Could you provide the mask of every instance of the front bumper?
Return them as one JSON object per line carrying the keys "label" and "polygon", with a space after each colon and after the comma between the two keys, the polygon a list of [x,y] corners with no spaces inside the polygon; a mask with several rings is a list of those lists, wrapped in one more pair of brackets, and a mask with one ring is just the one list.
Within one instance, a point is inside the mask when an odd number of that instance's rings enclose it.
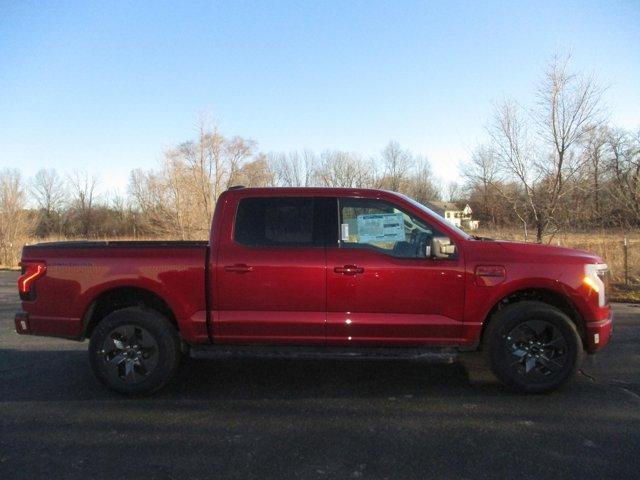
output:
{"label": "front bumper", "polygon": [[613,314],[610,312],[608,317],[602,320],[593,321],[586,324],[586,333],[587,353],[595,353],[609,343],[613,330]]}

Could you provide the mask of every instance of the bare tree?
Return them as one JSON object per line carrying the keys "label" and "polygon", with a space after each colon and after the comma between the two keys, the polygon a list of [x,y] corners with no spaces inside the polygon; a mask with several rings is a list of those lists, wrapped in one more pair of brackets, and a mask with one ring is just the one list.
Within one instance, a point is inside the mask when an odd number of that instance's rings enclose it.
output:
{"label": "bare tree", "polygon": [[547,201],[543,207],[542,222],[537,225],[537,238],[539,242],[546,228],[553,219],[560,200],[569,190],[566,183],[582,173],[583,156],[572,150],[580,148],[580,143],[603,123],[601,101],[603,90],[593,78],[569,72],[569,58],[562,60],[555,58],[550,64],[538,89],[538,108],[533,114],[538,127],[541,139],[553,148],[549,158],[539,159],[538,167],[548,179],[546,193]]}
{"label": "bare tree", "polygon": [[[567,61],[561,62],[556,59],[550,64],[538,88],[536,106],[528,117],[512,100],[497,106],[490,132],[503,180],[515,179],[521,188],[509,192],[509,200],[525,228],[530,218],[535,228],[537,241],[541,242],[550,225],[556,225],[555,215],[562,200],[578,182],[578,178],[583,172],[585,157],[580,150],[585,138],[602,123],[601,100],[602,90],[592,78],[569,73]],[[534,124],[537,128],[533,132],[529,124]],[[505,189],[502,193],[507,198]]]}
{"label": "bare tree", "polygon": [[128,198],[122,194],[119,190],[115,189],[110,192],[106,206],[109,211],[110,216],[119,226],[128,223],[131,212],[130,204]]}
{"label": "bare tree", "polygon": [[[179,176],[179,170],[186,170],[191,177],[192,186],[198,195],[197,204],[204,218],[210,218],[213,213],[214,205],[218,195],[226,186],[228,179],[231,175],[230,166],[224,163],[225,139],[218,131],[216,126],[208,130],[204,120],[201,120],[199,127],[199,136],[197,141],[189,141],[182,144],[176,149],[167,151],[165,155],[165,169],[173,170],[173,174],[168,174],[175,182]],[[174,199],[181,198],[175,193]]]}
{"label": "bare tree", "polygon": [[[253,140],[247,139],[237,136],[236,136],[225,142],[225,152],[229,166],[229,176],[228,183],[225,188],[242,183],[242,181],[239,177],[238,172],[243,166],[255,153],[256,144]],[[264,170],[266,167],[266,161],[265,164],[259,166]],[[221,192],[216,192],[216,199],[218,194]],[[256,159],[261,162],[262,162],[262,159]]]}
{"label": "bare tree", "polygon": [[474,151],[469,162],[465,163],[462,168],[462,173],[472,191],[480,191],[482,206],[481,214],[484,220],[489,220],[494,226],[496,225],[495,208],[495,203],[494,198],[497,191],[495,185],[497,178],[498,159],[496,153],[491,146],[486,145],[482,145]]}
{"label": "bare tree", "polygon": [[308,150],[300,152],[295,151],[287,153],[270,153],[267,160],[274,177],[274,181],[276,185],[286,187],[308,187],[313,185],[314,181],[314,176],[318,168],[319,159],[315,153]]}
{"label": "bare tree", "polygon": [[165,151],[161,170],[157,172],[134,171],[131,176],[129,189],[135,200],[134,204],[141,214],[140,223],[150,231],[160,235],[177,236],[182,239],[203,238],[207,235],[217,199],[221,193],[235,183],[247,183],[253,185],[268,185],[273,183],[271,171],[264,157],[254,155],[255,142],[237,136],[229,139],[220,133],[216,126],[210,127],[205,120],[200,120],[197,139],[188,141]]}
{"label": "bare tree", "polygon": [[[145,171],[138,169],[131,172],[129,187],[129,192],[138,215],[135,221],[135,225],[153,236],[176,236],[179,231],[175,223],[176,214],[174,206],[169,197],[168,181],[164,174],[152,171]],[[136,229],[135,235],[139,234]]]}
{"label": "bare tree", "polygon": [[274,174],[267,159],[266,155],[258,153],[252,161],[245,162],[241,167],[239,167],[235,175],[235,179],[231,183],[242,185],[249,187],[264,187],[273,186],[275,183]]}
{"label": "bare tree", "polygon": [[384,187],[394,191],[400,191],[406,179],[413,164],[413,159],[411,153],[402,149],[397,141],[390,141],[381,153],[381,158],[384,169],[384,179],[383,181]]}
{"label": "bare tree", "polygon": [[[213,188],[212,183],[207,181],[208,177],[206,173],[211,164],[191,165],[185,163],[179,152],[174,151],[166,153],[163,177],[165,190],[164,194],[171,216],[169,217],[171,230],[178,233],[180,240],[196,238],[203,235],[213,212],[213,202],[216,200],[211,197]],[[216,169],[215,176],[219,173]],[[222,161],[217,159],[213,162]]]}
{"label": "bare tree", "polygon": [[30,187],[30,191],[38,204],[38,206],[48,214],[54,213],[60,211],[66,199],[67,194],[65,190],[64,182],[55,169],[41,169],[36,174],[32,180]]}
{"label": "bare tree", "polygon": [[635,135],[619,130],[613,130],[608,133],[607,142],[610,152],[610,157],[608,164],[612,171],[613,178],[611,184],[610,193],[617,203],[618,216],[627,220],[621,223],[640,225],[640,130]]}
{"label": "bare tree", "polygon": [[60,214],[67,198],[64,181],[58,174],[55,169],[41,169],[36,174],[30,183],[30,191],[33,197],[36,201],[41,213],[40,227],[38,229],[38,234],[42,236],[47,236],[54,232],[60,234],[61,223],[60,220]]}
{"label": "bare tree", "polygon": [[167,152],[167,156],[171,157],[171,162],[175,168],[181,169],[185,167],[186,171],[192,178],[192,186],[198,193],[197,205],[200,216],[195,220],[199,229],[208,228],[218,196],[231,185],[239,182],[239,172],[245,162],[253,156],[256,142],[236,136],[230,139],[225,138],[218,130],[216,126],[209,128],[203,120],[199,126],[199,136],[198,141],[185,142],[174,150]]}
{"label": "bare tree", "polygon": [[33,233],[34,223],[26,210],[26,200],[25,189],[19,172],[14,169],[1,169],[0,174],[0,265],[13,266],[18,265],[21,247]]}
{"label": "bare tree", "polygon": [[328,151],[321,154],[320,161],[315,173],[318,183],[323,186],[330,187],[362,188],[371,186],[374,179],[372,175],[372,169],[369,164],[362,159],[359,155],[352,153],[340,151]]}
{"label": "bare tree", "polygon": [[94,203],[96,199],[96,187],[98,183],[98,177],[95,175],[90,175],[86,170],[78,170],[68,176],[68,182],[74,216],[78,223],[79,227],[78,233],[84,237],[87,237],[93,233],[93,215]]}
{"label": "bare tree", "polygon": [[[500,183],[494,182],[495,187],[502,197],[510,203],[514,212],[523,225],[525,240],[528,236],[528,217],[531,216],[536,226],[543,226],[539,211],[538,191],[536,187],[541,178],[541,173],[533,168],[535,151],[532,143],[530,142],[526,123],[521,110],[515,102],[507,100],[496,108],[494,115],[494,122],[490,129],[490,134],[498,160],[499,172],[503,177]],[[515,180],[517,186],[511,186],[509,180]],[[538,231],[543,232],[542,227]]]}
{"label": "bare tree", "polygon": [[585,140],[584,154],[586,158],[586,166],[589,171],[591,180],[584,194],[592,198],[592,204],[591,213],[587,218],[592,222],[596,222],[602,226],[603,221],[601,196],[603,188],[603,183],[602,179],[606,165],[606,159],[608,147],[607,142],[608,132],[606,128],[602,127],[590,132]]}
{"label": "bare tree", "polygon": [[450,202],[455,202],[460,200],[462,193],[462,189],[458,182],[452,181],[447,183],[446,188],[446,200]]}
{"label": "bare tree", "polygon": [[424,204],[431,201],[439,199],[441,195],[440,191],[441,187],[434,175],[429,160],[425,157],[416,157],[412,172],[406,182],[405,193],[419,202]]}

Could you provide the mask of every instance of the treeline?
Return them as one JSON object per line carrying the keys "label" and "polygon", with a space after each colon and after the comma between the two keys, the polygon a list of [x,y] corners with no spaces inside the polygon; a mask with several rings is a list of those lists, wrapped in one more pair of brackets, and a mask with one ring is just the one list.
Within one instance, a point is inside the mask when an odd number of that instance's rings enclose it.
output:
{"label": "treeline", "polygon": [[356,187],[386,188],[404,192],[422,201],[437,198],[439,194],[439,185],[426,158],[415,156],[395,142],[390,142],[377,158],[365,158],[355,153],[340,151],[329,151],[319,154],[310,151],[268,154],[256,152],[253,143],[241,138],[226,138],[215,130],[209,131],[203,128],[197,139],[166,152],[162,167],[155,171],[136,170],[131,174],[130,191],[133,208],[139,215],[139,228],[147,234],[185,238],[195,238],[207,235],[216,200],[220,193],[230,186],[239,185],[250,187],[274,186],[287,187],[297,186]]}
{"label": "treeline", "polygon": [[534,181],[515,180],[504,175],[505,168],[499,154],[486,146],[478,148],[463,171],[467,181],[463,195],[472,207],[475,218],[480,219],[483,226],[489,229],[500,227],[518,227],[538,241],[559,231],[588,231],[613,228],[623,230],[640,228],[640,134],[603,125],[589,134],[580,156],[570,160],[580,159],[581,165],[573,170],[564,178],[549,174],[541,176]]}
{"label": "treeline", "polygon": [[440,186],[427,159],[413,154],[395,142],[390,142],[376,158],[366,158],[356,153],[341,151],[329,151],[318,154],[310,151],[266,154],[258,151],[254,142],[245,138],[224,136],[215,128],[207,128],[203,122],[196,139],[165,151],[160,167],[153,170],[136,169],[131,172],[127,196],[104,193],[98,196],[99,178],[82,171],[65,178],[54,169],[42,169],[31,179],[23,179],[17,169],[0,170],[0,264],[11,265],[17,263],[21,246],[30,239],[109,238],[157,238],[202,239],[207,237],[216,201],[221,192],[234,185],[244,185],[248,187],[283,186],[371,187],[401,191],[423,202],[440,197]]}
{"label": "treeline", "polygon": [[15,266],[19,260],[20,250],[25,243],[38,239],[47,239],[119,237],[136,235],[132,220],[135,215],[135,210],[127,199],[117,194],[109,195],[97,195],[98,177],[89,175],[85,172],[77,172],[67,177],[63,177],[54,169],[41,169],[32,179],[24,179],[18,169],[0,169],[0,266]]}
{"label": "treeline", "polygon": [[15,265],[23,242],[33,239],[96,238],[100,237],[205,239],[218,195],[230,186],[309,186],[381,188],[402,192],[421,202],[442,199],[470,203],[483,228],[518,227],[539,242],[559,231],[640,227],[640,132],[627,132],[607,123],[602,89],[592,78],[569,72],[568,61],[552,61],[536,88],[536,102],[528,107],[510,99],[497,105],[487,128],[487,138],[460,168],[462,183],[443,185],[433,173],[430,162],[391,141],[377,156],[369,157],[346,151],[263,153],[251,139],[226,136],[203,120],[195,138],[166,151],[157,170],[132,170],[127,195],[99,193],[100,178],[82,171],[64,177],[53,169],[40,170],[33,178],[23,179],[17,169],[0,169],[0,264]]}
{"label": "treeline", "polygon": [[636,228],[640,226],[640,132],[629,132],[608,124],[603,97],[605,90],[591,77],[570,71],[568,59],[553,59],[538,84],[533,105],[524,106],[512,98],[497,104],[487,130],[487,141],[477,148],[460,170],[466,181],[465,191],[476,214],[485,225],[494,226],[517,225],[523,228],[525,236],[530,235],[540,242],[561,230],[592,230],[596,228]]}

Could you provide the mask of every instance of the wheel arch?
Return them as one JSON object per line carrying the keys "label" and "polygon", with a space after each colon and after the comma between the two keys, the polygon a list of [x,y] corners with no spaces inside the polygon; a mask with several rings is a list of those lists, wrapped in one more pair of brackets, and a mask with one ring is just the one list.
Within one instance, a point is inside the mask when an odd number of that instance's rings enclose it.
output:
{"label": "wheel arch", "polygon": [[102,291],[91,301],[82,318],[82,338],[89,338],[98,323],[107,315],[117,310],[129,307],[138,306],[154,310],[166,317],[175,328],[179,332],[179,326],[175,314],[166,301],[156,293],[150,290],[136,286],[121,285]]}
{"label": "wheel arch", "polygon": [[485,317],[482,323],[479,346],[482,347],[488,326],[498,313],[507,306],[522,301],[536,301],[550,305],[565,313],[575,325],[582,341],[583,346],[586,350],[586,329],[584,320],[579,311],[570,298],[562,293],[552,289],[546,288],[530,287],[516,290],[504,296],[496,303],[492,307]]}

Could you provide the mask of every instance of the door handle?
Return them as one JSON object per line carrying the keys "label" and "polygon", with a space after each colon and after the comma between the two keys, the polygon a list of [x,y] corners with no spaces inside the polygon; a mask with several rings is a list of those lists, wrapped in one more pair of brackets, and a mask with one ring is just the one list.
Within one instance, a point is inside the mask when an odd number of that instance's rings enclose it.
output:
{"label": "door handle", "polygon": [[243,273],[247,273],[251,271],[253,267],[249,266],[245,264],[235,264],[233,265],[226,266],[225,265],[224,270],[228,272]]}
{"label": "door handle", "polygon": [[333,272],[348,275],[352,275],[361,274],[364,272],[364,268],[356,266],[357,265],[346,265],[342,267],[335,267]]}

